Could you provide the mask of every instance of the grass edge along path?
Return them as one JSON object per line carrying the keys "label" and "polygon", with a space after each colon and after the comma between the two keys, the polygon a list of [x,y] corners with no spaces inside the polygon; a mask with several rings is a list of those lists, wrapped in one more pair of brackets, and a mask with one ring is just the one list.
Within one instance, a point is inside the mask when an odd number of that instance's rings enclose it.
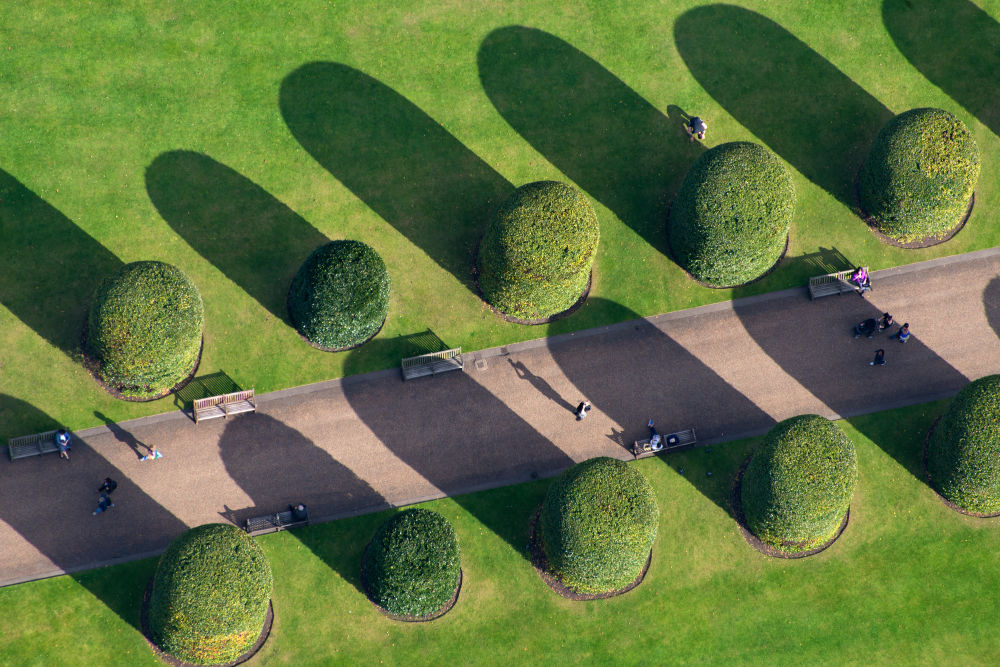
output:
{"label": "grass edge along path", "polygon": [[[528,524],[550,481],[544,480],[471,494],[460,505],[450,498],[422,504],[447,516],[459,533],[465,582],[456,607],[436,622],[421,624],[396,623],[379,614],[360,590],[360,558],[366,542],[391,510],[258,538],[274,566],[275,627],[255,663],[349,664],[379,659],[387,664],[489,664],[517,659],[563,664],[584,660],[633,664],[644,662],[703,663],[706,659],[766,663],[907,663],[976,662],[999,649],[992,622],[1000,610],[1000,599],[988,593],[1000,585],[995,556],[1000,545],[997,521],[965,517],[948,509],[912,470],[918,469],[923,435],[949,403],[945,400],[840,421],[858,448],[860,479],[849,528],[829,550],[798,562],[767,558],[748,546],[730,515],[703,495],[706,484],[724,497],[741,462],[760,440],[754,438],[633,463],[652,481],[663,514],[651,569],[642,585],[624,596],[596,602],[573,602],[556,596],[537,576],[523,551],[509,545],[527,541]],[[11,664],[157,664],[137,629],[142,590],[156,563],[155,558],[0,589],[0,649]],[[469,502],[497,515],[508,534],[500,537],[472,517]]]}

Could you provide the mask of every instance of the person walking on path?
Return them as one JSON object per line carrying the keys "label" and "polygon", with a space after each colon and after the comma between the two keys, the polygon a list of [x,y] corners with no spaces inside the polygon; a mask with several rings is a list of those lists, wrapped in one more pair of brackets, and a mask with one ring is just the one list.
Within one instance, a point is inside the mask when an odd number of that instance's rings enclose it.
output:
{"label": "person walking on path", "polygon": [[866,334],[868,339],[872,338],[878,327],[878,324],[875,318],[870,318],[857,324],[854,329],[854,338],[859,338],[862,334]]}
{"label": "person walking on path", "polygon": [[686,121],[684,125],[685,129],[690,136],[690,141],[694,142],[696,138],[699,140],[704,140],[708,125],[705,121],[699,117],[695,116]]}
{"label": "person walking on path", "polygon": [[109,495],[117,488],[117,482],[110,477],[106,477],[101,486],[97,489],[98,494],[105,493]]}
{"label": "person walking on path", "polygon": [[110,496],[106,493],[102,492],[99,497],[98,504],[96,509],[91,515],[95,516],[113,507],[114,507],[114,503],[111,501]]}
{"label": "person walking on path", "polygon": [[56,433],[54,439],[55,439],[55,443],[59,450],[60,457],[68,461],[69,459],[69,455],[71,436],[65,428],[60,428]]}
{"label": "person walking on path", "polygon": [[148,453],[140,458],[141,462],[163,458],[163,454],[158,449],[156,445],[144,445],[148,448]]}
{"label": "person walking on path", "polygon": [[886,312],[879,321],[877,333],[887,330],[893,326],[894,322],[892,315],[890,313]]}
{"label": "person walking on path", "polygon": [[905,322],[898,332],[891,337],[893,339],[898,339],[900,343],[906,343],[910,337],[909,324]]}
{"label": "person walking on path", "polygon": [[583,400],[577,407],[575,413],[576,417],[578,421],[583,420],[591,409],[591,405],[589,401]]}
{"label": "person walking on path", "polygon": [[884,349],[878,349],[875,354],[874,360],[868,364],[871,366],[884,366],[886,363],[885,358],[885,353]]}

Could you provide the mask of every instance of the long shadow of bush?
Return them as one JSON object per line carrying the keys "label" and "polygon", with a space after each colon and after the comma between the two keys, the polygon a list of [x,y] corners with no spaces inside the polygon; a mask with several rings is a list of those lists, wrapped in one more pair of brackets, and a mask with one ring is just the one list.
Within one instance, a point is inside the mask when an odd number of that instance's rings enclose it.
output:
{"label": "long shadow of bush", "polygon": [[148,166],[145,177],[148,195],[162,217],[193,248],[280,320],[289,322],[285,300],[293,278],[301,264],[315,248],[327,242],[327,238],[309,223],[258,185],[232,169],[203,154],[190,151],[171,151],[160,155]]}
{"label": "long shadow of bush", "polygon": [[290,132],[314,159],[377,213],[468,288],[474,291],[472,277],[474,248],[494,208],[513,190],[513,186],[422,110],[390,87],[355,69],[339,63],[315,62],[300,66],[281,82],[280,109]]}
{"label": "long shadow of bush", "polygon": [[[220,456],[229,475],[251,498],[253,506],[225,512],[225,518],[241,526],[247,517],[270,514],[286,510],[290,504],[305,503],[314,518],[346,510],[369,511],[386,507],[384,498],[350,470],[295,429],[268,415],[258,413],[235,418],[227,424],[219,441]],[[346,580],[360,590],[360,560],[352,561],[338,557],[342,550],[331,548],[325,531],[298,530],[293,533],[319,558]]]}
{"label": "long shadow of bush", "polygon": [[853,184],[858,169],[879,130],[894,114],[814,50],[776,23],[758,13],[729,5],[714,4],[698,7],[682,14],[674,24],[674,36],[678,51],[697,80],[734,118],[812,181],[853,210],[857,208]]}
{"label": "long shadow of bush", "polygon": [[7,172],[0,170],[0,250],[3,266],[0,276],[0,302],[18,318],[50,343],[72,357],[78,354],[89,301],[99,282],[124,266],[116,256],[60,212]]}
{"label": "long shadow of bush", "polygon": [[652,246],[666,253],[665,225],[669,198],[676,191],[687,170],[701,152],[701,145],[690,142],[682,127],[684,119],[668,117],[596,61],[558,37],[538,29],[511,25],[491,32],[482,43],[477,56],[481,82],[492,103],[510,125],[557,168],[612,211]]}
{"label": "long shadow of bush", "polygon": [[1000,81],[997,74],[1000,69],[1000,23],[969,0],[884,0],[882,7],[883,21],[896,46],[917,70],[975,116],[1000,137]]}

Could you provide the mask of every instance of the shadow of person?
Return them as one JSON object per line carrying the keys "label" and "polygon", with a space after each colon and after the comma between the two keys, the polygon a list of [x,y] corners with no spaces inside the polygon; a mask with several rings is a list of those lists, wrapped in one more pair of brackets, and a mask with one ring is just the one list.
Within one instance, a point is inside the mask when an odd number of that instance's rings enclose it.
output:
{"label": "shadow of person", "polygon": [[983,293],[983,301],[984,309],[988,323],[997,335],[1000,336],[1000,277],[991,280],[988,284]]}
{"label": "shadow of person", "polygon": [[606,68],[565,41],[543,30],[511,25],[493,31],[483,40],[477,55],[480,79],[491,102],[510,125],[560,171],[617,215],[625,223],[653,247],[666,254],[666,224],[669,202],[687,171],[703,149],[700,144],[690,142],[680,116],[666,116]]}
{"label": "shadow of person", "polygon": [[[611,438],[629,447],[634,440],[648,437],[647,420],[653,418],[658,431],[663,435],[693,427],[700,442],[765,431],[775,423],[771,417],[666,333],[623,305],[597,297],[590,297],[594,305],[614,315],[613,321],[630,321],[631,327],[620,329],[613,337],[599,336],[584,338],[549,338],[549,351],[564,374],[595,406],[624,428],[624,433],[612,433]],[[657,458],[675,468],[684,468],[686,479],[707,498],[731,515],[729,502],[730,476],[725,474],[706,476],[704,449],[687,453],[661,454]]]}
{"label": "shadow of person", "polygon": [[526,380],[540,393],[547,398],[568,411],[575,413],[576,407],[556,392],[548,382],[539,376],[531,372],[522,361],[516,362],[508,358],[508,362],[514,370],[519,379]]}
{"label": "shadow of person", "polygon": [[[270,514],[286,510],[292,504],[305,503],[312,518],[376,510],[388,507],[384,498],[350,470],[295,429],[265,414],[257,413],[234,418],[227,423],[219,441],[219,452],[228,475],[251,498],[252,506],[235,510],[226,509],[221,515],[240,527],[248,517]],[[352,550],[330,549],[320,531],[294,530],[295,536],[334,571],[361,591],[360,567],[363,544]]]}
{"label": "shadow of person", "polygon": [[[140,580],[139,585],[127,590],[109,584],[106,577],[86,571],[116,559],[126,559],[158,553],[188,528],[185,524],[131,481],[127,475],[77,437],[70,463],[63,462],[52,454],[18,460],[6,473],[0,491],[0,541],[4,546],[4,559],[0,566],[0,581],[27,580],[50,575],[54,569],[67,572],[124,621],[140,630],[139,614],[144,586],[155,567],[155,561],[128,569],[129,576]],[[38,432],[57,428],[55,420],[30,404],[9,395],[0,394],[0,424],[20,423]],[[115,507],[96,517],[91,514],[98,500],[97,488],[106,476],[119,482],[112,496]],[[31,548],[26,548],[6,534],[8,528],[18,534]]]}
{"label": "shadow of person", "polygon": [[882,6],[883,21],[891,37],[900,51],[918,71],[976,117],[995,134],[1000,136],[1000,81],[997,76],[1000,66],[1000,23],[975,4],[967,0],[884,0]]}
{"label": "shadow of person", "polygon": [[[347,358],[345,369],[344,394],[356,414],[388,449],[430,483],[457,503],[524,557],[530,516],[523,517],[523,521],[513,520],[505,506],[492,506],[466,494],[480,489],[512,484],[554,475],[573,465],[574,461],[499,399],[462,370],[388,385],[382,379],[355,375],[355,358],[363,359],[361,349]],[[375,339],[363,347],[375,347],[377,352],[388,343]]]}
{"label": "shadow of person", "polygon": [[408,99],[379,81],[345,64],[315,61],[297,68],[282,81],[280,92],[280,110],[291,133],[314,159],[380,216],[474,293],[472,277],[474,249],[495,207],[514,190],[512,185]]}
{"label": "shadow of person", "polygon": [[740,123],[815,184],[819,186],[853,210],[857,209],[854,185],[856,174],[879,130],[894,114],[811,48],[775,22],[755,12],[730,5],[714,4],[697,7],[682,14],[674,24],[674,39],[680,55],[702,87]]}
{"label": "shadow of person", "polygon": [[152,453],[152,448],[148,445],[140,441],[131,433],[124,429],[111,419],[99,411],[94,411],[94,415],[103,421],[117,440],[130,447],[140,460],[148,453]]}
{"label": "shadow of person", "polygon": [[91,296],[101,281],[124,266],[116,256],[60,212],[7,172],[0,170],[0,231],[3,237],[0,259],[4,267],[0,274],[0,302],[18,318],[52,345],[73,358],[78,357],[81,337]]}
{"label": "shadow of person", "polygon": [[[890,338],[903,322],[899,321],[888,332],[876,335],[870,340],[865,337],[853,339],[851,333],[855,324],[871,318],[879,319],[883,313],[867,300],[851,294],[824,298],[820,305],[798,296],[772,299],[751,298],[733,301],[733,309],[748,334],[776,364],[834,412],[844,418],[938,399],[952,395],[969,382],[965,376],[920,341],[916,332],[905,345]],[[858,428],[918,480],[923,481],[921,454],[922,442],[908,442],[909,449],[904,451],[885,444],[878,431]],[[886,366],[873,368],[869,365],[879,347],[885,350]],[[856,420],[859,425],[871,424],[871,420]]]}
{"label": "shadow of person", "polygon": [[193,248],[278,319],[289,323],[286,299],[293,277],[312,250],[330,240],[309,223],[258,185],[232,169],[201,153],[177,150],[161,154],[146,168],[145,177],[148,195],[163,219]]}

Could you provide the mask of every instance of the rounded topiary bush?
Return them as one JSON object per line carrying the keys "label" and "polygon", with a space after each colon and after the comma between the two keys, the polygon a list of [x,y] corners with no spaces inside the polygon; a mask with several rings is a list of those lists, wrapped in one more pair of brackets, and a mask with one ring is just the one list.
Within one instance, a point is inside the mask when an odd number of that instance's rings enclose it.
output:
{"label": "rounded topiary bush", "polygon": [[722,287],[740,285],[763,275],[780,259],[785,247],[795,205],[795,190],[789,173],[776,155],[762,146],[746,142],[733,142],[717,146],[703,153],[689,170],[671,206],[669,218],[668,233],[671,250],[677,263],[696,279],[711,286]]}
{"label": "rounded topiary bush", "polygon": [[740,493],[747,528],[762,542],[780,551],[791,553],[811,550],[834,538],[847,513],[858,479],[857,459],[853,443],[836,424],[818,415],[804,415],[785,420],[773,427],[765,437],[762,447],[754,454],[743,476]]}
{"label": "rounded topiary bush", "polygon": [[174,540],[160,558],[154,577],[148,612],[149,627],[154,643],[163,651],[179,659],[196,664],[213,664],[229,662],[251,649],[264,627],[273,583],[270,564],[260,547],[243,531],[229,524],[207,524],[191,529]]}
{"label": "rounded topiary bush", "polygon": [[542,506],[538,527],[543,549],[551,570],[569,588],[579,593],[605,593],[625,588],[641,574],[657,534],[659,513],[654,491],[650,483],[636,468],[618,460],[602,457],[581,462],[566,471],[550,485]]}
{"label": "rounded topiary bush", "polygon": [[942,109],[921,108],[908,111],[893,118],[884,126],[875,139],[859,176],[860,204],[881,233],[901,243],[906,243],[943,236],[961,222],[977,183],[980,172],[980,153],[975,141],[962,121]]}
{"label": "rounded topiary bush", "polygon": [[967,511],[978,514],[994,514],[1000,512],[1000,375],[992,375],[975,380],[960,391],[936,426],[928,442],[927,463],[932,485],[942,496],[955,505]]}
{"label": "rounded topiary bush", "polygon": [[106,383],[128,397],[140,398],[161,395],[187,377],[196,367],[200,352],[204,319],[204,309],[202,299],[196,287],[182,271],[166,263],[155,261],[141,261],[126,265],[102,282],[93,296],[89,312],[87,342],[88,353],[97,363],[96,373]]}
{"label": "rounded topiary bush", "polygon": [[340,240],[330,242],[314,250],[300,268],[293,281],[288,299],[288,310],[292,322],[303,336],[316,345],[325,348],[335,350],[358,346],[376,334],[386,319],[389,304],[390,278],[384,261],[374,249],[363,243],[351,240]]}
{"label": "rounded topiary bush", "polygon": [[454,595],[460,581],[460,551],[456,533],[448,520],[438,513],[424,509],[410,509],[395,515],[381,525],[366,549],[363,566],[365,585],[370,598],[391,614],[409,617],[426,617],[443,609]]}
{"label": "rounded topiary bush", "polygon": [[569,309],[586,290],[601,231],[596,214],[589,200],[575,188],[554,181],[542,181],[521,186],[500,206],[490,221],[480,247],[478,258],[479,284],[486,302],[505,315],[524,320],[545,319]]}

